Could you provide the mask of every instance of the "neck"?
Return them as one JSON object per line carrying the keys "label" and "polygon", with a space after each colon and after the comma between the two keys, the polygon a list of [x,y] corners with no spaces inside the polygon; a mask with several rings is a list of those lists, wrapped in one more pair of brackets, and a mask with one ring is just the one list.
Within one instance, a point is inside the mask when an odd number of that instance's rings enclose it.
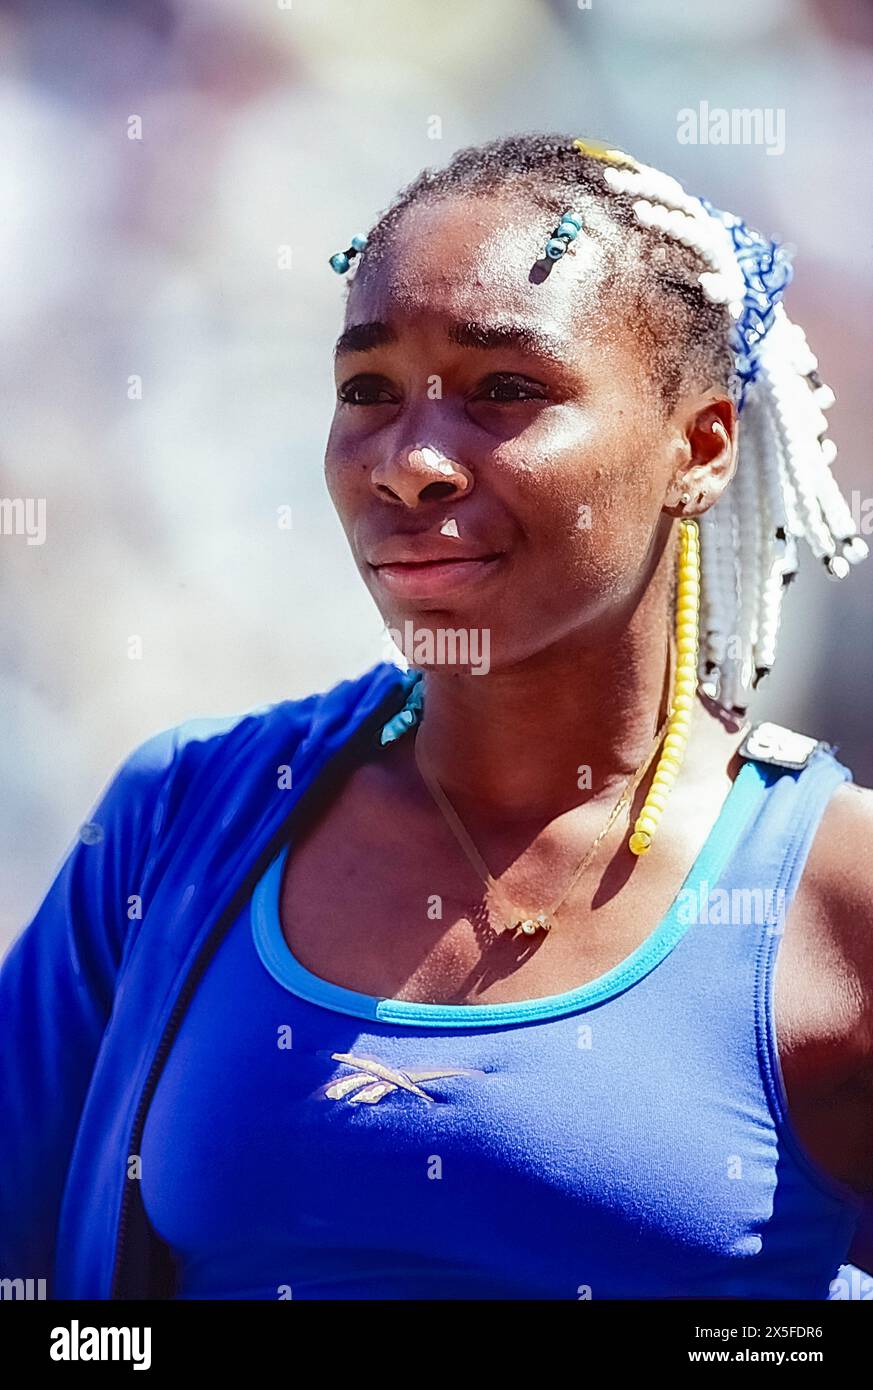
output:
{"label": "neck", "polygon": [[447,794],[478,813],[510,819],[552,817],[599,794],[607,795],[630,776],[645,759],[670,703],[668,639],[672,623],[666,583],[651,585],[629,621],[620,631],[560,644],[514,666],[481,676],[429,670],[425,677],[424,717],[416,735],[421,755]]}

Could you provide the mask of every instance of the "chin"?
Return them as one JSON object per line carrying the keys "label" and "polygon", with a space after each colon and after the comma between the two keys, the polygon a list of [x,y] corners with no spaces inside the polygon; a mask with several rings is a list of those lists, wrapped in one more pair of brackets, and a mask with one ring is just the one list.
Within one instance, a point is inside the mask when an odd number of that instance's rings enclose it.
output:
{"label": "chin", "polygon": [[420,669],[449,671],[454,674],[487,674],[491,666],[491,629],[464,620],[462,616],[450,610],[392,614],[385,622],[389,635],[410,665]]}

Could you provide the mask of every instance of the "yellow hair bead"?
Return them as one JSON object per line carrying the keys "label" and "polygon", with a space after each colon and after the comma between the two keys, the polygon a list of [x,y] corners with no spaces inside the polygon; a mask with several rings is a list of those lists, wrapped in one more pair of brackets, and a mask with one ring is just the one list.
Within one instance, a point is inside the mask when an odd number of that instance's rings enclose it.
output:
{"label": "yellow hair bead", "polygon": [[664,745],[650,788],[628,841],[628,848],[636,856],[648,852],[668,795],[684,760],[691,724],[691,714],[696,701],[700,590],[700,548],[697,521],[684,518],[680,524],[679,558],[676,597],[675,625],[677,660],[670,711]]}
{"label": "yellow hair bead", "polygon": [[666,804],[660,804],[659,798],[661,798],[665,803],[672,789],[672,784],[660,784],[653,784],[651,790],[653,794],[653,803],[657,808],[659,812],[663,812],[666,808]]}
{"label": "yellow hair bead", "polygon": [[[653,779],[653,784],[659,779],[667,780],[672,784],[679,770],[679,765],[678,760],[672,767],[668,764],[660,764],[656,770]],[[671,755],[675,755],[673,750],[669,750]]]}
{"label": "yellow hair bead", "polygon": [[659,768],[653,777],[652,786],[661,785],[672,786],[677,774],[676,770],[665,768]]}
{"label": "yellow hair bead", "polygon": [[573,144],[579,153],[590,156],[604,162],[635,170],[640,168],[637,161],[620,149],[611,147],[603,142],[578,138],[573,140]]}

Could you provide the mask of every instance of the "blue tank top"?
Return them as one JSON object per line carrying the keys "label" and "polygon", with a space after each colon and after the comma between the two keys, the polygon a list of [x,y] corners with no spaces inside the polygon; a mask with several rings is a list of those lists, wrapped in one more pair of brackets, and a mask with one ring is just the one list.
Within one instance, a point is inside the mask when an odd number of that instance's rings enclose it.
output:
{"label": "blue tank top", "polygon": [[179,1298],[247,1299],[492,1298],[542,1299],[720,1297],[823,1299],[847,1254],[862,1202],[805,1155],[789,1119],[774,1034],[771,987],[782,925],[828,797],[851,773],[822,745],[799,772],[746,760],[674,904],[651,935],[619,965],[588,984],[554,996],[510,1004],[446,1006],[374,998],[321,980],[293,957],[279,926],[279,892],[285,851],[275,860],[213,957],[188,1006],[152,1100],[141,1144],[143,1201],[149,1221],[175,1254]]}

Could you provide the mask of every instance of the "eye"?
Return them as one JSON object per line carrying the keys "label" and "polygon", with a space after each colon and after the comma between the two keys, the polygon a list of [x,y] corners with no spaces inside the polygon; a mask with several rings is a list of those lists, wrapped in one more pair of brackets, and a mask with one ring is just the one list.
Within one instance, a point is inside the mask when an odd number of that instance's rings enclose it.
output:
{"label": "eye", "polygon": [[532,400],[545,401],[548,397],[548,390],[542,384],[520,375],[503,374],[489,378],[473,399],[497,403],[512,404]]}
{"label": "eye", "polygon": [[337,398],[340,403],[356,406],[369,406],[396,403],[396,396],[383,377],[360,375],[340,385],[337,390]]}

